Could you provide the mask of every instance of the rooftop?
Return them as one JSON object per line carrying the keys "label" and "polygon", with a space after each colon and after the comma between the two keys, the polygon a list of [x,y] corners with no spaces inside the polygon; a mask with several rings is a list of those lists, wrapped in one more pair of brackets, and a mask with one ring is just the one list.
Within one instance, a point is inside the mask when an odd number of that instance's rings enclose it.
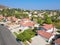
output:
{"label": "rooftop", "polygon": [[60,45],[60,38],[58,38],[58,39],[54,41],[56,43]]}
{"label": "rooftop", "polygon": [[53,28],[53,25],[51,24],[43,24],[43,26],[40,26],[46,29],[47,30]]}
{"label": "rooftop", "polygon": [[37,33],[43,37],[47,39],[49,39],[52,35],[53,34],[40,30],[38,30]]}
{"label": "rooftop", "polygon": [[23,26],[34,26],[34,22],[26,22],[22,21],[19,23]]}

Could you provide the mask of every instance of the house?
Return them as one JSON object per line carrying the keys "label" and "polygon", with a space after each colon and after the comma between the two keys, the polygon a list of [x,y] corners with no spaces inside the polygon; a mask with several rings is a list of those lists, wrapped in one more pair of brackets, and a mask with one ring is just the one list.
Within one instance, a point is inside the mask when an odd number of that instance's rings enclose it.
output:
{"label": "house", "polygon": [[43,19],[44,18],[44,14],[47,12],[39,12],[38,15],[40,17]]}
{"label": "house", "polygon": [[16,22],[18,20],[14,15],[12,18],[12,21]]}
{"label": "house", "polygon": [[4,18],[1,14],[0,16],[0,20],[2,20]]}
{"label": "house", "polygon": [[60,38],[58,38],[58,39],[54,41],[55,45],[60,45]]}
{"label": "house", "polygon": [[22,29],[27,28],[25,29],[29,28],[32,28],[33,30],[35,23],[28,18],[25,18],[21,20],[20,23],[20,27],[24,28]]}
{"label": "house", "polygon": [[28,18],[25,18],[21,19],[21,21],[30,21],[30,19]]}
{"label": "house", "polygon": [[60,45],[60,34],[53,34],[53,36],[51,36],[48,42],[53,45]]}
{"label": "house", "polygon": [[41,13],[39,13],[38,16],[42,18],[44,18],[44,15]]}
{"label": "house", "polygon": [[11,21],[11,17],[6,17],[7,22],[8,21]]}
{"label": "house", "polygon": [[47,43],[51,43],[53,38],[56,36],[52,33],[47,32],[43,30],[38,30],[37,33],[39,35],[45,40],[49,42]]}
{"label": "house", "polygon": [[[45,30],[46,32],[49,32],[52,33],[55,30],[55,27],[52,24],[43,24],[44,25],[39,27],[39,29],[41,29],[42,30],[43,29],[43,30]],[[42,29],[41,28],[42,28]]]}
{"label": "house", "polygon": [[19,20],[14,16],[9,16],[11,17],[6,17],[6,20],[10,22],[13,22],[11,21],[16,22]]}
{"label": "house", "polygon": [[43,30],[39,30],[37,31],[38,35],[39,35],[46,39],[49,39],[52,35],[52,34],[47,32]]}
{"label": "house", "polygon": [[11,25],[10,24],[9,29],[12,33],[15,32],[18,34],[18,33],[20,29],[20,25],[13,24],[15,25]]}
{"label": "house", "polygon": [[22,21],[21,23],[20,21],[20,26],[25,27],[33,28],[34,26],[34,22],[26,22]]}

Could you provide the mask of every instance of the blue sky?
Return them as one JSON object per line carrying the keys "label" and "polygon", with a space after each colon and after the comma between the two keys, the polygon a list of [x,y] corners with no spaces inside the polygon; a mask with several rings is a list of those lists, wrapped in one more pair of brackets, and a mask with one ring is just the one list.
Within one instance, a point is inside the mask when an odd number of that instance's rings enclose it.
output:
{"label": "blue sky", "polygon": [[44,9],[42,10],[47,9],[54,9],[52,10],[56,9],[60,9],[60,0],[0,0],[0,4],[3,5],[10,7],[16,8],[29,9]]}

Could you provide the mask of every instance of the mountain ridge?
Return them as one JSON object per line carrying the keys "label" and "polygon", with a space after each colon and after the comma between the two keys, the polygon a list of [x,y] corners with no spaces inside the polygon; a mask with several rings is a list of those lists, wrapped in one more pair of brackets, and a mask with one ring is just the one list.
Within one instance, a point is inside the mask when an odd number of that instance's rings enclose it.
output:
{"label": "mountain ridge", "polygon": [[0,4],[0,9],[4,9],[9,7],[2,5],[1,6]]}

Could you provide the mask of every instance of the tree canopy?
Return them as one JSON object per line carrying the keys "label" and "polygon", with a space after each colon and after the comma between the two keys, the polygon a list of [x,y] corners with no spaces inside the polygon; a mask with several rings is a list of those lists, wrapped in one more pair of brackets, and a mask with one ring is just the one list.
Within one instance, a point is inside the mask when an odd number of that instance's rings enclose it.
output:
{"label": "tree canopy", "polygon": [[52,23],[52,21],[50,17],[49,18],[48,14],[46,14],[44,15],[45,21],[45,23],[50,24]]}

